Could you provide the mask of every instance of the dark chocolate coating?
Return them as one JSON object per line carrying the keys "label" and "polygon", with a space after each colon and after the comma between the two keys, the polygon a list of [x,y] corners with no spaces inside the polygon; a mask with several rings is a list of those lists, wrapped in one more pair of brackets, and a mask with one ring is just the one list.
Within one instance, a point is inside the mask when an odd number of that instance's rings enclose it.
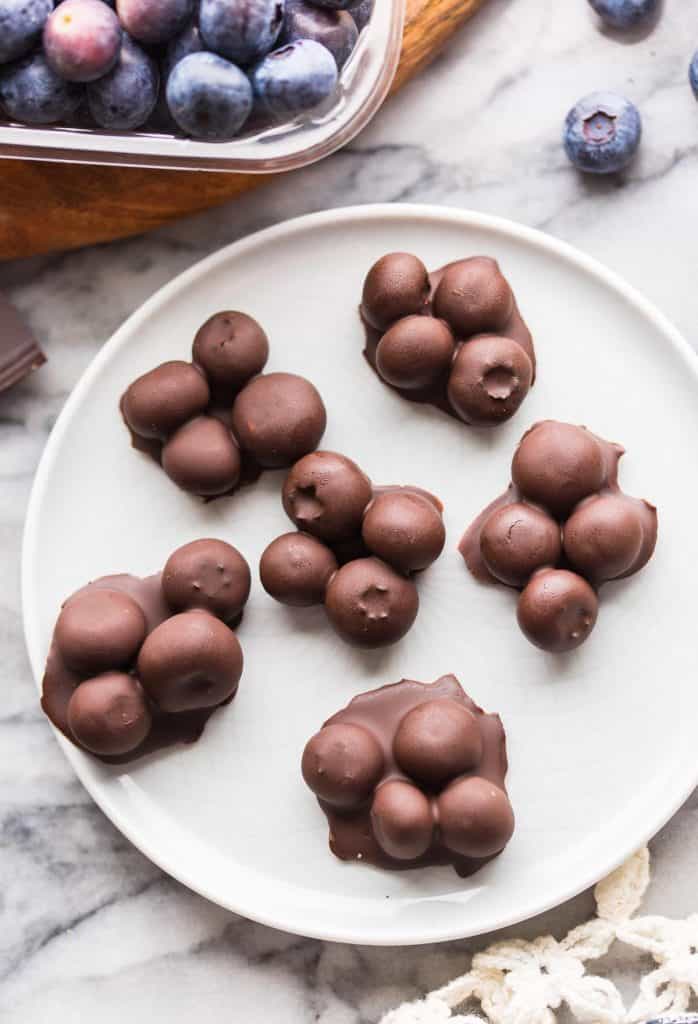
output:
{"label": "dark chocolate coating", "polygon": [[271,469],[289,466],[316,448],[326,428],[326,410],[317,389],[305,378],[290,373],[271,373],[256,377],[238,395],[233,405],[232,420],[233,430],[242,449],[252,455],[260,466]]}
{"label": "dark chocolate coating", "polygon": [[531,361],[521,345],[507,337],[489,334],[476,337],[459,347],[453,362],[447,386],[448,400],[460,419],[467,423],[480,426],[494,426],[510,418],[518,409],[528,393],[533,377],[533,369]]}
{"label": "dark chocolate coating", "polygon": [[122,412],[127,424],[133,432],[142,438],[164,440],[187,421],[203,412],[210,401],[209,385],[203,373],[192,364],[174,359],[164,363],[135,380],[127,389],[122,399]]}
{"label": "dark chocolate coating", "polygon": [[372,497],[372,488],[370,480],[352,460],[340,454],[329,451],[317,451],[305,456],[292,467],[283,485],[282,498],[284,509],[289,517],[299,529],[330,543],[350,538],[360,531],[364,512]]}
{"label": "dark chocolate coating", "polygon": [[490,781],[477,776],[472,776],[455,780],[439,796],[437,802],[438,820],[443,843],[449,849],[463,856],[473,858],[486,858],[498,854],[509,841],[514,831],[514,817],[512,807],[504,790]]}
{"label": "dark chocolate coating", "polygon": [[67,709],[68,724],[77,742],[91,752],[103,756],[117,756],[126,754],[136,749],[144,742],[151,728],[151,715],[145,695],[139,682],[134,676],[120,672],[108,672],[80,683],[70,699]]}
{"label": "dark chocolate coating", "polygon": [[194,339],[192,351],[193,361],[201,367],[215,391],[220,394],[235,394],[253,377],[263,370],[269,355],[269,342],[266,334],[258,322],[246,314],[238,311],[222,311],[211,316],[199,329]]}
{"label": "dark chocolate coating", "polygon": [[234,633],[217,618],[203,610],[194,610],[172,616],[150,633],[141,648],[137,663],[137,673],[145,690],[153,701],[165,712],[179,712],[219,705],[235,694],[242,673],[243,657],[240,645]]}
{"label": "dark chocolate coating", "polygon": [[[513,817],[505,789],[507,762],[504,731],[498,715],[486,714],[463,691],[455,677],[446,676],[429,685],[408,680],[361,694],[326,722],[306,748],[302,764],[304,780],[316,795],[329,823],[331,851],[343,860],[362,861],[393,870],[436,864],[451,863],[460,875],[470,875],[504,847],[513,827]],[[408,776],[396,755],[404,744],[419,763],[418,774],[429,782]],[[444,758],[443,748],[450,750],[450,758]],[[419,752],[414,745],[425,743]]]}
{"label": "dark chocolate coating", "polygon": [[383,331],[400,318],[422,312],[427,304],[430,292],[430,284],[427,269],[417,257],[408,253],[397,252],[388,254],[380,258],[370,269],[364,283],[362,297],[362,313],[366,321],[374,328]]}
{"label": "dark chocolate coating", "polygon": [[417,589],[412,581],[400,575],[383,561],[373,557],[356,559],[345,564],[331,579],[327,588],[325,605],[328,617],[336,632],[346,641],[359,647],[374,648],[395,643],[407,633],[416,618],[419,604]]}
{"label": "dark chocolate coating", "polygon": [[203,415],[186,421],[162,448],[162,467],[170,478],[184,491],[206,497],[221,495],[233,489],[240,479],[241,465],[240,452],[228,427],[216,417]]}
{"label": "dark chocolate coating", "polygon": [[382,379],[395,387],[409,390],[430,388],[449,370],[455,351],[455,344],[452,332],[446,322],[433,317],[413,314],[398,321],[381,337],[376,350],[376,367]]}
{"label": "dark chocolate coating", "polygon": [[605,482],[606,470],[603,450],[597,438],[585,428],[555,421],[544,421],[531,428],[522,439],[512,460],[512,480],[524,497],[547,508],[552,514],[560,518],[565,518],[579,501],[600,489]]}
{"label": "dark chocolate coating", "polygon": [[306,745],[302,758],[302,774],[306,783],[320,799],[333,806],[341,808],[352,808],[367,802],[384,771],[384,761],[380,746],[370,731],[357,725],[345,724],[324,726]]}
{"label": "dark chocolate coating", "polygon": [[429,799],[420,789],[408,782],[398,779],[385,781],[376,791],[371,810],[371,824],[376,841],[388,856],[398,860],[410,861],[422,857],[432,845],[435,824]]}
{"label": "dark chocolate coating", "polygon": [[621,494],[601,494],[592,496],[579,505],[564,525],[563,540],[565,555],[575,570],[592,582],[598,583],[619,577],[630,571],[637,561],[643,544],[643,520],[641,504]]}
{"label": "dark chocolate coating", "polygon": [[126,594],[114,590],[100,589],[81,593],[68,599],[61,610],[54,631],[54,637],[66,665],[75,672],[92,676],[108,670],[126,668],[136,655],[146,635],[146,622],[143,612],[138,603]]}
{"label": "dark chocolate coating", "polygon": [[482,740],[478,723],[474,714],[466,707],[449,698],[440,698],[420,704],[405,715],[397,730],[393,745],[393,752],[396,762],[403,772],[416,781],[429,787],[441,787],[452,778],[472,770],[479,764],[482,756]]}
{"label": "dark chocolate coating", "polygon": [[225,622],[230,622],[238,618],[249,596],[251,583],[249,564],[237,549],[221,540],[209,538],[192,541],[177,549],[169,558],[163,570],[162,583],[163,594],[170,608],[176,613],[196,608],[205,609]]}
{"label": "dark chocolate coating", "polygon": [[559,523],[541,509],[522,502],[515,502],[496,509],[487,517],[480,534],[480,551],[485,565],[491,574],[501,582],[514,587],[523,587],[534,572],[541,568],[556,566],[561,554],[561,531]]}
{"label": "dark chocolate coating", "polygon": [[375,555],[402,572],[409,573],[425,569],[438,558],[445,544],[445,529],[440,511],[423,494],[406,489],[397,489],[378,494],[366,509],[363,521],[362,536],[367,548]]}
{"label": "dark chocolate coating", "polygon": [[452,263],[445,271],[434,293],[433,300],[434,315],[448,322],[457,338],[463,338],[486,332],[496,332],[504,327],[511,316],[514,305],[513,293],[507,281],[494,260],[487,257],[474,257]]}
{"label": "dark chocolate coating", "polygon": [[261,582],[266,592],[279,602],[289,606],[306,607],[323,603],[329,580],[338,568],[338,562],[332,550],[320,541],[306,533],[292,532],[280,536],[270,543],[261,556],[259,569]]}
{"label": "dark chocolate coating", "polygon": [[544,569],[534,575],[520,595],[517,612],[519,626],[527,638],[536,646],[549,652],[558,653],[570,651],[578,647],[587,639],[595,624],[598,612],[598,599],[596,593],[587,581],[576,573],[560,569]]}

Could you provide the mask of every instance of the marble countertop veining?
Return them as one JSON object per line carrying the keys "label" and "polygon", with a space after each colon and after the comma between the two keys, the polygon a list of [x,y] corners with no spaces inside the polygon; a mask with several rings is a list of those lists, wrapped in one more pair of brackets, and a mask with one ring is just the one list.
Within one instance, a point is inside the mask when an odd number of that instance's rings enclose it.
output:
{"label": "marble countertop veining", "polygon": [[[698,42],[698,0],[666,0],[663,18],[651,35],[628,42],[597,31],[585,0],[490,0],[443,56],[395,99],[351,146],[323,163],[295,174],[224,208],[177,223],[145,238],[0,267],[0,281],[33,326],[50,359],[46,367],[0,399],[0,619],[4,697],[0,711],[0,1020],[5,1024],[75,1024],[98,1018],[101,1024],[183,1024],[204,1019],[210,1024],[259,1019],[271,1024],[370,1024],[392,1005],[440,984],[463,969],[465,951],[478,947],[483,939],[401,951],[355,948],[300,939],[244,921],[206,902],[162,874],[113,829],[77,782],[39,711],[23,642],[19,593],[20,536],[32,478],[49,431],[72,386],[101,344],[142,301],[167,280],[211,251],[262,226],[313,210],[368,201],[423,201],[493,212],[547,230],[607,262],[664,309],[694,345],[698,340],[698,289],[695,281],[698,208],[698,108],[687,85],[687,63]],[[582,181],[568,165],[560,144],[561,123],[569,106],[582,94],[603,87],[619,89],[639,102],[645,122],[641,156],[624,181]],[[696,793],[653,844],[655,875],[647,906],[658,913],[681,915],[696,908],[695,866],[698,855],[698,797]],[[550,929],[559,934],[591,912],[589,893],[514,931],[528,936]],[[628,987],[634,960],[627,952],[610,956],[606,966],[622,988]]]}

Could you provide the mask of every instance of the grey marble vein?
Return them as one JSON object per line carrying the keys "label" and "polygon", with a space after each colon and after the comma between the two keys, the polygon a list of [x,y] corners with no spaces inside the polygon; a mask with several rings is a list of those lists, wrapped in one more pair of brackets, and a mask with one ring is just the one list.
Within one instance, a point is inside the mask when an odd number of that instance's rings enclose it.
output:
{"label": "grey marble vein", "polygon": [[[20,538],[32,477],[51,426],[75,382],[98,348],[133,310],[167,280],[211,251],[258,228],[313,210],[371,201],[408,201],[455,205],[508,216],[568,240],[611,265],[661,306],[696,345],[698,317],[695,252],[698,217],[698,108],[686,83],[688,60],[698,44],[698,7],[693,0],[666,0],[664,14],[652,32],[628,39],[599,31],[584,0],[490,0],[429,71],[406,88],[345,151],[226,207],[182,221],[142,238],[69,254],[34,259],[0,268],[0,282],[33,326],[50,362],[0,401],[0,642],[3,658],[0,736],[0,1020],[5,1024],[123,1024],[264,1021],[270,1024],[373,1024],[388,1007],[444,982],[461,971],[484,939],[399,951],[354,948],[300,939],[237,918],[179,886],[139,854],[98,811],[74,777],[40,714],[23,643],[19,602]],[[604,86],[626,92],[641,105],[645,133],[640,158],[624,177],[600,182],[583,181],[568,165],[559,142],[563,114],[579,95]],[[696,909],[695,866],[698,859],[698,796],[694,796],[653,843],[655,874],[647,905],[650,911],[679,915]],[[593,909],[588,893],[514,931],[528,937],[547,929],[562,935]],[[625,991],[632,989],[636,956],[613,950],[603,965]]]}

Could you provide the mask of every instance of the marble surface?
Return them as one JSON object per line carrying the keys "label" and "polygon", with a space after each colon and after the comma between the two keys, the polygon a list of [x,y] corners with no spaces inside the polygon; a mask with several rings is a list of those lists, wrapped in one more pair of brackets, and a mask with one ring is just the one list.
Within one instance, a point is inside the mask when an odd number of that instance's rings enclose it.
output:
{"label": "marble surface", "polygon": [[[698,41],[694,3],[667,0],[660,24],[646,38],[622,39],[600,32],[583,0],[490,0],[444,55],[385,109],[347,150],[226,208],[184,221],[141,239],[0,268],[0,282],[32,323],[51,361],[40,372],[0,400],[0,618],[4,697],[0,714],[0,1018],[4,1024],[150,1022],[263,1020],[269,1024],[370,1024],[394,1004],[434,987],[466,968],[468,953],[485,939],[403,951],[362,949],[304,940],[246,922],[209,904],[161,874],[106,821],[73,776],[38,709],[23,642],[19,601],[20,537],[32,477],[48,433],[70,390],[96,351],[128,314],[159,286],[209,252],[262,226],[315,209],[371,201],[423,201],[467,207],[511,217],[571,241],[620,272],[666,311],[694,344],[698,341],[698,289],[695,285],[695,226],[698,221],[698,110],[686,83],[687,60]],[[563,115],[578,95],[604,86],[626,92],[641,106],[645,131],[641,157],[624,180],[585,182],[568,166],[559,141]],[[695,865],[698,854],[698,799],[695,795],[653,843],[654,878],[647,905],[654,912],[677,916],[696,910]],[[561,933],[591,912],[592,898],[588,894],[515,930],[518,934]],[[632,989],[638,961],[625,952],[611,955],[604,966],[626,990]]]}

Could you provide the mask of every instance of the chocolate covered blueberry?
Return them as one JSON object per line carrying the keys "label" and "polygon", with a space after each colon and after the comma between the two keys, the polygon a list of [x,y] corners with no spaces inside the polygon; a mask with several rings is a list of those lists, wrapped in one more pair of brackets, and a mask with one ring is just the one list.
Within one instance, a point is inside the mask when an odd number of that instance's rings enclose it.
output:
{"label": "chocolate covered blueberry", "polygon": [[285,480],[282,492],[282,500],[286,513],[298,528],[327,542],[335,542],[348,539],[360,532],[364,513],[372,497],[372,486],[369,479],[354,461],[338,453],[329,451],[316,451],[306,456],[295,463]]}
{"label": "chocolate covered blueberry", "polygon": [[453,262],[429,275],[421,261],[408,253],[387,254],[372,267],[364,281],[361,314],[366,332],[365,358],[378,376],[408,400],[430,403],[466,423],[478,426],[497,425],[515,414],[528,393],[535,376],[535,356],[531,336],[519,312],[511,288],[495,260],[488,257],[473,257]]}
{"label": "chocolate covered blueberry", "polygon": [[361,311],[365,321],[377,330],[384,331],[399,319],[424,312],[429,299],[430,289],[429,275],[423,263],[413,254],[398,252],[384,255],[371,267],[364,282],[361,306]]}
{"label": "chocolate covered blueberry", "polygon": [[248,453],[264,468],[282,468],[288,466],[317,447],[326,427],[326,410],[317,389],[305,378],[290,373],[270,373],[256,378],[239,393],[233,405],[232,420],[233,429],[242,449]]}
{"label": "chocolate covered blueberry", "polygon": [[404,573],[412,573],[425,569],[439,557],[445,544],[445,529],[440,509],[425,495],[407,488],[396,488],[376,495],[365,510],[362,526],[362,538],[369,551]]}
{"label": "chocolate covered blueberry", "polygon": [[212,388],[216,389],[221,393],[236,393],[252,378],[262,372],[269,355],[269,343],[266,333],[257,321],[243,312],[235,311],[221,311],[210,317],[198,330],[193,343],[192,354],[193,362],[202,369]]}
{"label": "chocolate covered blueberry", "polygon": [[413,625],[419,606],[418,592],[414,583],[377,558],[370,557],[353,560],[347,563],[331,578],[326,592],[325,607],[330,623],[342,639],[355,646],[372,648],[390,645],[401,639]]}
{"label": "chocolate covered blueberry", "polygon": [[107,761],[128,761],[173,743],[191,743],[199,737],[214,709],[234,697],[242,671],[243,655],[232,625],[238,624],[250,589],[249,567],[240,552],[223,541],[209,538],[184,545],[170,556],[163,572],[142,579],[128,574],[101,577],[66,600],[55,625],[42,684],[42,708],[56,727],[74,744]]}
{"label": "chocolate covered blueberry", "polygon": [[648,502],[625,495],[618,485],[618,463],[625,450],[618,445],[607,442],[585,428],[555,421],[543,421],[524,434],[512,461],[512,485],[474,520],[458,546],[469,570],[478,580],[494,580],[521,589],[517,612],[520,628],[531,642],[545,651],[560,653],[578,648],[592,632],[598,615],[598,587],[605,581],[639,572],[653,554],[657,536],[657,512]]}
{"label": "chocolate covered blueberry", "polygon": [[237,549],[223,541],[211,538],[193,541],[180,547],[170,557],[163,568],[162,583],[163,596],[172,610],[178,612],[199,608],[209,611],[228,624],[238,619],[249,597],[251,582],[249,564]]}
{"label": "chocolate covered blueberry", "polygon": [[126,423],[134,433],[143,438],[164,440],[180,426],[206,409],[210,399],[210,391],[207,379],[193,364],[174,359],[164,363],[138,378],[128,387],[122,399],[121,408]]}
{"label": "chocolate covered blueberry", "polygon": [[328,584],[339,566],[333,551],[326,545],[307,533],[294,532],[282,535],[270,543],[261,556],[259,569],[261,582],[266,592],[282,604],[297,607],[307,607],[324,603]]}
{"label": "chocolate covered blueberry", "polygon": [[175,615],[165,621],[149,634],[139,653],[136,668],[138,677],[149,696],[162,711],[174,713],[216,706],[231,698],[235,693],[242,673],[243,659],[241,647],[234,633],[216,617],[203,610],[193,610]]}
{"label": "chocolate covered blueberry", "polygon": [[454,676],[445,676],[430,685],[407,680],[359,695],[329,720],[307,744],[302,759],[302,775],[329,821],[331,851],[341,859],[370,863],[391,870],[446,863],[452,864],[459,874],[468,876],[504,849],[514,830],[514,816],[505,788],[507,761],[504,731],[498,716],[484,713],[464,692]]}
{"label": "chocolate covered blueberry", "polygon": [[213,497],[232,491],[240,481],[241,463],[240,451],[229,427],[216,417],[203,415],[186,421],[167,441],[162,448],[161,459],[162,467],[169,477],[183,490],[204,497]]}

